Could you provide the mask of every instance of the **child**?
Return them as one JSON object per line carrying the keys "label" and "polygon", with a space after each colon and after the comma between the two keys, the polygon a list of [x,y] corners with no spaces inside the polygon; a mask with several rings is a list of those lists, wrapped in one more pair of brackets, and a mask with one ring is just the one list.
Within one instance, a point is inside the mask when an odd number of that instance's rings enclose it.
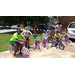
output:
{"label": "child", "polygon": [[53,39],[51,40],[55,39],[55,43],[57,43],[59,40],[61,36],[60,33],[59,35],[57,30],[56,32]]}
{"label": "child", "polygon": [[45,41],[46,44],[47,40],[47,34],[45,30],[44,29],[42,36],[43,40],[43,46]]}
{"label": "child", "polygon": [[39,41],[37,37],[38,36],[35,30],[33,34],[33,39],[35,40],[35,44],[37,44],[38,43],[39,45]]}
{"label": "child", "polygon": [[48,41],[49,44],[49,40],[51,36],[50,37],[51,31],[49,26],[47,31],[46,31],[48,35],[47,41]]}
{"label": "child", "polygon": [[30,41],[29,38],[29,32],[32,36],[32,34],[28,29],[28,27],[25,27],[25,29],[22,33],[28,42],[28,45]]}
{"label": "child", "polygon": [[68,33],[70,35],[68,32],[67,28],[65,31],[65,41],[67,42],[69,38],[68,37]]}

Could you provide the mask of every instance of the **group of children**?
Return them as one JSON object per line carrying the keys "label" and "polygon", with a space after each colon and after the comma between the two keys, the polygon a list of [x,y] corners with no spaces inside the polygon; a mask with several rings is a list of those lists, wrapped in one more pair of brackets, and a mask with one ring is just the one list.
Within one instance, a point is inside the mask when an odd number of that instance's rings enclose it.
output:
{"label": "group of children", "polygon": [[[21,30],[19,29],[18,28],[16,34],[15,32],[10,41],[10,44],[14,47],[15,47],[14,57],[16,53],[17,52],[19,47],[21,44],[17,41],[15,40],[23,41],[19,38],[23,38],[25,43],[27,40],[29,44],[30,42],[29,37],[29,33],[32,35],[31,31],[28,30],[28,27],[25,27],[25,29],[21,34]],[[42,34],[42,39],[43,43],[41,44],[44,44],[44,41],[48,43],[49,43],[49,40],[51,36],[51,33],[53,33],[50,29],[50,28],[49,26],[47,31],[44,30]],[[59,39],[61,36],[62,32],[55,31],[55,34],[52,40],[54,40],[55,38],[55,42],[59,41]],[[33,36],[34,41],[35,39],[35,44],[38,43],[39,45],[39,41],[37,37],[38,35],[36,31],[34,31]],[[71,35],[67,32],[67,28],[65,32],[65,40],[69,39],[68,38],[68,34]],[[20,48],[20,52],[21,54],[21,50]]]}
{"label": "group of children", "polygon": [[[47,31],[45,30],[43,31],[42,36],[42,42],[43,40],[42,44],[44,44],[44,41],[48,43],[49,43],[49,42],[52,32],[50,29],[50,28],[49,26]],[[28,42],[29,42],[29,38],[28,34],[30,33],[32,35],[31,31],[28,30],[28,27],[25,27],[25,29],[22,33]],[[55,40],[55,44],[58,40],[59,42],[60,37],[61,39],[62,32],[60,32],[56,31],[54,36],[52,40],[56,39]],[[39,41],[37,37],[38,35],[36,31],[36,29],[33,33],[33,38],[35,42],[35,44],[40,42]],[[68,34],[67,30],[66,28],[65,35],[65,40],[69,39],[68,38],[68,36],[69,32]]]}

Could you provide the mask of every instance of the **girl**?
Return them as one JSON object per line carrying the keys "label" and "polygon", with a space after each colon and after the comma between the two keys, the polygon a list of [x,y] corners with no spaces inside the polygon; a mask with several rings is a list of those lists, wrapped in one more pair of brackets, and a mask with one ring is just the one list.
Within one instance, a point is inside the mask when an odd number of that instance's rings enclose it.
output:
{"label": "girl", "polygon": [[60,33],[59,35],[57,30],[56,32],[53,39],[52,40],[56,39],[55,40],[55,42],[56,44],[59,40],[61,36]]}
{"label": "girl", "polygon": [[43,41],[43,46],[44,44],[45,43],[47,42],[47,34],[45,30],[44,30],[42,35]]}
{"label": "girl", "polygon": [[68,33],[70,35],[68,32],[67,28],[65,31],[65,41],[67,42],[69,38],[68,37]]}
{"label": "girl", "polygon": [[49,26],[48,29],[46,32],[48,35],[48,39],[47,37],[48,44],[49,42],[51,31]]}
{"label": "girl", "polygon": [[38,43],[39,45],[39,41],[37,37],[38,36],[35,30],[33,34],[33,39],[35,40],[35,44],[37,44]]}
{"label": "girl", "polygon": [[[26,39],[27,42],[28,40],[28,45],[30,43],[29,36],[29,32],[32,36],[32,34],[28,29],[28,27],[25,27],[25,29],[22,33]],[[30,46],[29,45],[29,47],[30,47]]]}

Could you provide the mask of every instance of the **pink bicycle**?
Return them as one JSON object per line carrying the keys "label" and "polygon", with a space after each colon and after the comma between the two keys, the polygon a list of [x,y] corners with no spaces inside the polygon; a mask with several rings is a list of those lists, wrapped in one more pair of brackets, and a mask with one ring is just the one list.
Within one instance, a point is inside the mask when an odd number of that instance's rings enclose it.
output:
{"label": "pink bicycle", "polygon": [[[17,52],[18,55],[20,51],[20,49],[22,46],[22,51],[21,52],[24,57],[27,58],[30,56],[30,53],[28,49],[26,47],[25,49],[24,43],[21,43],[21,46],[20,45],[19,50]],[[10,44],[9,49],[10,53],[13,54],[14,54],[15,48],[11,45]]]}
{"label": "pink bicycle", "polygon": [[46,38],[43,38],[43,42],[44,48],[45,46],[48,50],[48,40],[47,42],[48,37],[44,37]]}
{"label": "pink bicycle", "polygon": [[34,51],[36,49],[39,51],[41,51],[41,43],[40,45],[39,40],[42,38],[38,37],[38,42],[36,44],[34,41],[33,47]]}
{"label": "pink bicycle", "polygon": [[[64,39],[62,38],[61,40],[63,44],[70,46],[72,45],[72,41],[68,38],[66,41],[65,38]],[[61,37],[64,37],[64,34],[63,36]]]}

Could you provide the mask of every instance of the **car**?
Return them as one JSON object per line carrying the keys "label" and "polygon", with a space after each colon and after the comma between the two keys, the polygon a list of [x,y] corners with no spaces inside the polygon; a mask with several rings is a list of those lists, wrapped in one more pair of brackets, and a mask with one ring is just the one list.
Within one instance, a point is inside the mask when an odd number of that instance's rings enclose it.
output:
{"label": "car", "polygon": [[13,25],[12,24],[11,29],[17,29],[19,27],[17,25]]}
{"label": "car", "polygon": [[3,31],[4,27],[2,26],[0,26],[0,30],[1,28]]}
{"label": "car", "polygon": [[50,24],[50,25],[47,26],[50,27],[51,30],[55,30],[55,25]]}
{"label": "car", "polygon": [[5,26],[4,29],[11,29],[11,27],[9,26]]}
{"label": "car", "polygon": [[72,22],[68,25],[67,30],[68,28],[68,34],[69,32],[68,37],[74,39],[75,39],[75,22]]}
{"label": "car", "polygon": [[42,27],[40,29],[44,30],[45,28],[45,24],[38,24]]}

